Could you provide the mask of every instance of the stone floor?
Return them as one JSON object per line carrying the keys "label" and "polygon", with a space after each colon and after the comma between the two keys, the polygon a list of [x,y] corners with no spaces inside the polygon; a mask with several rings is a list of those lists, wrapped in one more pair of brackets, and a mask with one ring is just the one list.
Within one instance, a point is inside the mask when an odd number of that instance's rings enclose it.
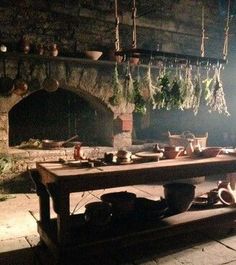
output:
{"label": "stone floor", "polygon": [[[211,265],[236,264],[236,239],[234,231],[227,230],[217,234],[213,233],[193,233],[189,235],[180,236],[176,242],[168,242],[150,246],[146,250],[140,249],[139,254],[135,259],[131,259],[129,255],[133,250],[128,250],[115,258],[108,257],[89,261],[88,264],[105,265],[103,264],[120,265],[179,265],[183,264],[190,265]],[[36,225],[36,221],[39,217],[38,212],[38,199],[36,193],[20,193],[16,194],[8,194],[6,201],[0,201],[0,264],[3,265],[53,265],[54,262],[50,253],[45,246],[40,245]],[[71,213],[83,212],[85,204],[92,201],[98,200],[101,195],[108,190],[99,190],[97,191],[82,193],[74,193],[71,197]],[[156,200],[163,196],[163,190],[162,186],[154,185],[140,185],[138,186],[124,187],[109,190],[125,190],[135,192],[137,196],[151,198]],[[200,194],[210,190],[216,186],[216,181],[213,179],[197,185],[196,194]],[[81,264],[81,262],[76,262],[76,264]]]}

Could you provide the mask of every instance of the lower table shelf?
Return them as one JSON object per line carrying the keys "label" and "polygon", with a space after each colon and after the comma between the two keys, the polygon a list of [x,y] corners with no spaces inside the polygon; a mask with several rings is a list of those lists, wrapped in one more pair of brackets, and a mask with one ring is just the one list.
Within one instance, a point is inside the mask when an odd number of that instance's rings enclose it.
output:
{"label": "lower table shelf", "polygon": [[236,208],[230,208],[221,206],[213,209],[190,210],[184,213],[179,214],[164,218],[160,220],[143,221],[135,220],[127,220],[112,222],[108,225],[101,228],[92,227],[87,225],[83,222],[83,215],[74,215],[70,217],[71,224],[70,233],[70,241],[65,246],[61,246],[57,241],[57,226],[56,219],[52,219],[47,227],[42,226],[41,222],[38,222],[38,230],[41,238],[53,253],[56,257],[62,253],[69,256],[73,253],[82,253],[86,248],[86,251],[92,251],[107,248],[112,249],[135,245],[146,241],[157,240],[177,235],[183,233],[209,228],[225,226],[234,226],[234,221],[236,218]]}

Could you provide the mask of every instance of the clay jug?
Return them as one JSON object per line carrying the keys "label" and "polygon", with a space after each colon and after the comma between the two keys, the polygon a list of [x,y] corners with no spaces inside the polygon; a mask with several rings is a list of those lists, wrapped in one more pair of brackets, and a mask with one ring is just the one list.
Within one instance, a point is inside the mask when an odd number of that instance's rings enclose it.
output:
{"label": "clay jug", "polygon": [[193,139],[188,139],[188,143],[185,150],[187,155],[188,156],[192,156],[192,155],[194,151],[193,143]]}

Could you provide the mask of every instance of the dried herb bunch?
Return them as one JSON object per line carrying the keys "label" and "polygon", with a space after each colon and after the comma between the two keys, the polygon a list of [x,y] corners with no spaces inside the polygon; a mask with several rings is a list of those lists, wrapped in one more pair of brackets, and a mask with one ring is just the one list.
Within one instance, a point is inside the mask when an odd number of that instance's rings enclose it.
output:
{"label": "dried herb bunch", "polygon": [[193,105],[194,97],[194,86],[192,80],[192,67],[188,65],[185,70],[185,74],[184,78],[181,77],[180,79],[182,87],[181,90],[181,95],[183,99],[182,109],[192,109]]}
{"label": "dried herb bunch", "polygon": [[113,105],[119,105],[121,103],[123,95],[123,87],[119,79],[119,76],[118,67],[117,63],[116,63],[113,74],[112,78],[112,82],[113,96],[109,98],[109,102]]}
{"label": "dried herb bunch", "polygon": [[220,74],[220,68],[215,68],[215,73],[213,78],[213,82],[212,84],[210,97],[208,105],[210,106],[210,111],[218,111],[219,113],[223,113],[227,115],[228,116],[230,115],[227,108],[224,91],[222,81],[221,83]]}
{"label": "dried herb bunch", "polygon": [[155,106],[155,101],[154,96],[156,92],[157,88],[153,83],[152,77],[151,74],[151,62],[149,62],[148,68],[147,72],[142,81],[142,87],[148,91],[148,96],[149,100],[153,106],[154,104]]}
{"label": "dried herb bunch", "polygon": [[125,88],[123,92],[125,94],[123,95],[126,100],[127,104],[128,102],[133,103],[134,101],[134,81],[132,77],[130,67],[130,63],[128,62],[127,64],[125,80],[124,88]]}
{"label": "dried herb bunch", "polygon": [[182,93],[182,91],[181,72],[179,68],[180,67],[176,67],[176,71],[175,76],[171,84],[171,107],[174,108],[178,109],[182,109],[182,107],[184,100]]}
{"label": "dried herb bunch", "polygon": [[198,115],[196,114],[198,113],[201,101],[202,93],[202,83],[201,79],[200,70],[198,66],[197,68],[197,72],[194,78],[194,93],[193,104],[192,108],[193,108],[194,115]]}
{"label": "dried herb bunch", "polygon": [[194,67],[188,63],[185,65],[176,65],[175,69],[175,73],[173,73],[173,68],[169,68],[167,73],[165,64],[160,67],[158,75],[155,82],[152,80],[151,69],[151,63],[149,63],[147,71],[143,78],[140,77],[139,69],[138,67],[137,76],[133,78],[131,74],[131,69],[129,63],[127,63],[123,86],[120,81],[117,65],[115,67],[112,80],[113,88],[113,95],[110,99],[110,103],[114,105],[120,104],[123,99],[128,103],[134,103],[135,107],[135,112],[146,113],[146,106],[149,101],[154,109],[176,109],[187,110],[192,109],[195,115],[197,115],[201,106],[204,104],[208,106],[210,111],[217,111],[218,113],[222,113],[228,116],[230,115],[227,108],[223,86],[220,77],[220,67],[216,67],[214,70],[214,75],[211,79],[209,76],[210,69],[207,65],[206,72],[206,78],[203,80],[202,76],[204,75],[203,68],[199,65]]}
{"label": "dried herb bunch", "polygon": [[136,79],[135,79],[133,84],[134,90],[134,101],[135,107],[134,112],[144,114],[146,114],[147,109],[146,106],[146,102],[143,96],[142,97],[142,92],[141,90],[142,86],[141,81],[139,67],[138,67],[137,71],[137,75]]}

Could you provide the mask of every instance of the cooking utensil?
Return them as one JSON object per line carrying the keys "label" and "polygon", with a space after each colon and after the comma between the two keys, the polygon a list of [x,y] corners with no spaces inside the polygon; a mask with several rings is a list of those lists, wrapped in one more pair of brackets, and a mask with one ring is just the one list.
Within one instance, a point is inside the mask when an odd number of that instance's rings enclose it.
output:
{"label": "cooking utensil", "polygon": [[134,212],[135,208],[135,204],[136,194],[130,192],[124,191],[120,191],[122,192],[115,192],[103,194],[101,197],[101,201],[109,203],[112,207],[112,213],[114,218],[118,218],[119,219],[125,217],[127,217]]}
{"label": "cooking utensil", "polygon": [[14,81],[14,88],[13,93],[14,93],[20,96],[24,95],[27,91],[28,89],[28,85],[26,81],[21,77],[21,74],[20,69],[22,64],[22,60],[19,60],[18,63],[18,69],[16,77]]}
{"label": "cooking utensil", "polygon": [[85,209],[86,209],[84,214],[85,220],[88,224],[96,226],[101,226],[106,225],[111,221],[112,213],[111,205],[108,203],[99,201],[97,202],[92,202],[85,205]]}
{"label": "cooking utensil", "polygon": [[65,144],[77,138],[79,136],[77,135],[74,136],[65,141],[60,141],[50,140],[48,139],[42,140],[42,147],[45,148],[51,149],[56,148],[60,148]]}
{"label": "cooking utensil", "polygon": [[191,184],[183,183],[169,183],[164,185],[163,184],[164,190],[164,196],[166,200],[169,210],[171,214],[175,214],[187,211],[190,207],[194,198],[195,192],[195,186]]}
{"label": "cooking utensil", "polygon": [[49,61],[48,64],[46,66],[46,76],[47,76],[46,78],[43,82],[43,88],[48,92],[54,92],[58,89],[59,85],[59,83],[55,78],[51,78],[51,65]]}
{"label": "cooking utensil", "polygon": [[11,93],[14,87],[14,82],[12,78],[8,77],[7,78],[6,69],[6,62],[4,58],[3,61],[3,75],[0,79],[0,95],[4,96],[7,97],[5,96],[10,96]]}

